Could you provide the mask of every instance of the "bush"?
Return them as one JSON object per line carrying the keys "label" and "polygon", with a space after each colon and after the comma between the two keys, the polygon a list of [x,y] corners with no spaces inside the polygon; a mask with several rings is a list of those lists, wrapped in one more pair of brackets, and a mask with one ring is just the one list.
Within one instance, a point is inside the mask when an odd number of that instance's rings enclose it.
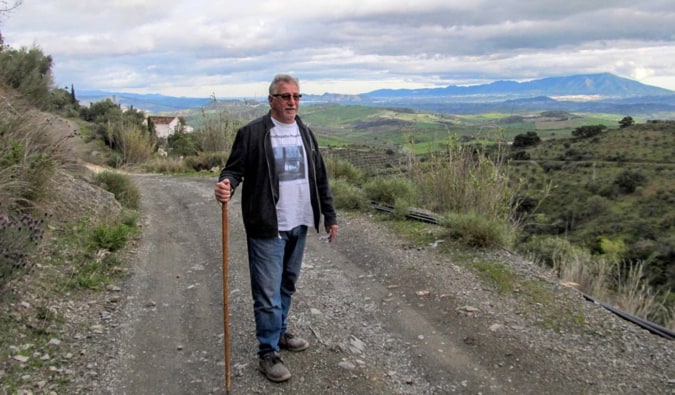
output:
{"label": "bush", "polygon": [[197,155],[184,158],[185,166],[186,167],[195,171],[210,171],[213,169],[222,169],[226,164],[229,154],[224,152],[202,152]]}
{"label": "bush", "polygon": [[52,60],[51,56],[45,55],[38,47],[15,49],[7,47],[0,51],[0,83],[8,86],[20,92],[24,98],[28,100],[34,105],[41,108],[45,108],[49,102],[49,94],[53,84],[51,68],[52,66]]}
{"label": "bush", "polygon": [[331,187],[333,194],[335,207],[338,209],[343,209],[360,210],[365,209],[368,205],[368,200],[364,191],[358,187],[346,180],[341,178],[333,178],[331,181]]}
{"label": "bush", "polygon": [[94,184],[100,186],[104,189],[114,194],[116,199],[118,200],[123,207],[130,209],[138,209],[140,205],[140,193],[137,187],[133,183],[130,177],[113,171],[104,171],[97,174],[94,179]]}
{"label": "bush", "polygon": [[572,131],[572,135],[578,138],[587,138],[595,136],[599,134],[607,128],[605,125],[586,125],[577,128]]}
{"label": "bush", "polygon": [[178,158],[169,157],[159,158],[156,157],[146,162],[143,166],[145,170],[149,172],[166,173],[184,173],[188,171],[188,169],[186,166],[185,161]]}
{"label": "bush", "polygon": [[364,185],[363,188],[368,199],[379,203],[391,205],[396,205],[401,202],[407,203],[409,207],[414,205],[415,199],[415,193],[413,185],[405,179],[389,177],[391,178],[378,177],[371,180]]}
{"label": "bush", "polygon": [[519,252],[532,256],[535,261],[540,262],[550,267],[558,267],[564,262],[569,260],[581,251],[567,240],[559,237],[549,236],[533,236],[530,240],[522,244],[518,248]]}
{"label": "bush", "polygon": [[453,214],[448,215],[444,224],[447,229],[446,233],[446,237],[456,240],[469,247],[476,248],[483,248],[506,247],[510,245],[513,235],[506,224],[492,221],[482,216],[474,214]]}
{"label": "bush", "polygon": [[525,147],[538,145],[541,141],[541,139],[536,132],[530,131],[524,134],[519,134],[515,136],[513,142],[512,147],[517,148],[521,148]]}
{"label": "bush", "polygon": [[240,126],[238,122],[230,119],[227,115],[225,110],[221,111],[216,118],[210,117],[202,108],[202,126],[193,133],[196,137],[200,150],[204,152],[230,152],[237,131]]}
{"label": "bush", "polygon": [[432,155],[426,164],[414,163],[411,172],[414,188],[420,199],[423,208],[437,212],[475,213],[496,222],[509,222],[515,213],[514,198],[518,189],[511,184],[508,174],[509,169],[503,155],[504,151],[500,148],[492,153],[493,158],[489,157],[486,153],[478,149],[457,144],[449,144],[447,153]]}
{"label": "bush", "polygon": [[6,209],[16,210],[20,207],[35,207],[41,202],[48,199],[53,177],[59,166],[67,161],[61,151],[62,141],[56,141],[44,130],[44,126],[38,125],[25,108],[18,108],[14,111],[0,108],[0,202],[4,204]]}
{"label": "bush", "polygon": [[364,178],[364,173],[350,162],[334,158],[330,158],[326,160],[326,165],[330,179],[343,179],[346,181],[355,185],[361,185],[362,181]]}
{"label": "bush", "polygon": [[135,232],[134,228],[131,227],[124,224],[116,224],[112,225],[106,224],[95,226],[92,233],[92,241],[96,250],[104,249],[112,252],[119,250],[125,246],[128,240],[132,237]]}
{"label": "bush", "polygon": [[155,150],[155,142],[152,136],[145,130],[139,126],[127,123],[123,128],[119,130],[115,138],[116,146],[121,153],[124,163],[129,164],[140,164],[148,160],[153,154]]}
{"label": "bush", "polygon": [[627,170],[625,170],[618,175],[613,183],[618,186],[622,192],[627,193],[634,193],[637,187],[646,185],[648,180],[646,176],[639,172]]}

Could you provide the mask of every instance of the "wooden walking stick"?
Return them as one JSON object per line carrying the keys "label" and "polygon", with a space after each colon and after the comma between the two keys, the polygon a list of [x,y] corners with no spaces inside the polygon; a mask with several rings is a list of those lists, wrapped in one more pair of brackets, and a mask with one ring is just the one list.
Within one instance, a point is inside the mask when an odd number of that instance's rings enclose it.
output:
{"label": "wooden walking stick", "polygon": [[230,355],[229,311],[229,291],[228,268],[228,202],[222,202],[222,249],[223,253],[222,262],[223,284],[223,313],[224,335],[224,347],[225,371],[226,393],[230,394],[231,382]]}

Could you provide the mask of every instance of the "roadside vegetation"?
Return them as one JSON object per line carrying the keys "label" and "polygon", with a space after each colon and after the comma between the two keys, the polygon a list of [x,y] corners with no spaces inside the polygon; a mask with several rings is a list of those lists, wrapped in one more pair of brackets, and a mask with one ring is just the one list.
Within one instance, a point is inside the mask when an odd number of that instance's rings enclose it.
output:
{"label": "roadside vegetation", "polygon": [[[124,275],[125,249],[138,233],[136,222],[140,196],[135,186],[127,176],[115,173],[101,173],[89,182],[78,170],[77,160],[68,148],[74,135],[54,133],[54,117],[45,110],[73,119],[80,115],[80,108],[74,96],[74,89],[54,88],[51,75],[52,60],[38,48],[11,49],[0,41],[0,377],[2,393],[32,393],[32,383],[45,383],[44,392],[62,393],[70,377],[50,354],[60,344],[66,358],[79,352],[67,340],[77,329],[70,307],[64,309],[64,303],[83,303],[89,292],[102,290]],[[118,199],[99,206],[98,211],[86,212],[84,206],[96,208],[97,204],[87,200],[95,185],[110,192]],[[133,143],[120,138],[124,136],[111,125],[105,133],[123,149],[123,158],[135,158]]]}
{"label": "roadside vegetation", "polygon": [[675,326],[673,318],[675,306],[673,252],[673,204],[675,165],[671,159],[675,143],[675,122],[658,121],[636,124],[631,117],[617,119],[617,127],[611,128],[603,124],[578,126],[566,137],[543,139],[535,132],[531,131],[515,135],[511,144],[477,144],[452,138],[435,151],[422,155],[410,155],[405,164],[385,172],[370,166],[356,167],[335,156],[329,163],[333,177],[337,203],[344,209],[368,210],[370,201],[382,202],[395,208],[393,218],[403,218],[411,207],[428,210],[441,216],[440,224],[447,228],[444,238],[472,248],[504,248],[514,250],[556,271],[562,281],[621,309],[670,328]]}

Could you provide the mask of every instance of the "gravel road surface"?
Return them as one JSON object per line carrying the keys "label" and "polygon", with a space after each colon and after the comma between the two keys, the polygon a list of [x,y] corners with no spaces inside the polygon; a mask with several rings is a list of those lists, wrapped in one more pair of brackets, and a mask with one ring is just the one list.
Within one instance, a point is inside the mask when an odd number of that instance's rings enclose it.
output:
{"label": "gravel road surface", "polygon": [[[411,246],[391,235],[385,222],[376,222],[364,214],[341,214],[339,239],[330,245],[322,235],[310,231],[298,290],[291,313],[291,330],[309,340],[313,347],[302,353],[281,352],[293,376],[287,383],[275,384],[266,380],[258,370],[244,233],[237,194],[229,209],[229,294],[232,394],[559,394],[674,393],[673,344],[617,319],[598,306],[586,303],[576,293],[551,281],[547,287],[581,306],[582,329],[570,333],[536,325],[538,305],[527,310],[479,281],[469,270],[440,254],[434,247]],[[120,286],[125,302],[109,324],[108,338],[100,343],[109,359],[104,362],[95,392],[109,394],[225,394],[221,234],[221,211],[213,196],[214,178],[194,178],[139,174],[133,178],[142,192],[142,236],[133,255],[130,277]],[[543,283],[544,275],[520,261],[521,267]]]}

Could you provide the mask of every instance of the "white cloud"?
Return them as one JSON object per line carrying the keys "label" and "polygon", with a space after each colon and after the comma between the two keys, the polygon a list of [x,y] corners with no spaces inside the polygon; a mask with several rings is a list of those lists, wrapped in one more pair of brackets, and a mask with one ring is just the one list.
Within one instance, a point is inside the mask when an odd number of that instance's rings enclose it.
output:
{"label": "white cloud", "polygon": [[282,2],[259,0],[226,3],[201,0],[115,0],[107,2],[89,2],[78,0],[24,1],[20,8],[0,19],[0,26],[5,42],[15,47],[37,45],[54,58],[54,74],[59,85],[75,84],[77,89],[102,89],[198,96],[251,96],[263,94],[271,77],[278,72],[292,71],[302,79],[305,92],[359,93],[380,88],[406,88],[469,84],[504,79],[522,80],[579,73],[608,72],[643,81],[653,81],[675,91],[675,36],[671,27],[675,12],[666,0],[596,2],[583,0],[525,2],[520,0],[416,0],[345,0],[328,4],[315,1],[293,0]]}

